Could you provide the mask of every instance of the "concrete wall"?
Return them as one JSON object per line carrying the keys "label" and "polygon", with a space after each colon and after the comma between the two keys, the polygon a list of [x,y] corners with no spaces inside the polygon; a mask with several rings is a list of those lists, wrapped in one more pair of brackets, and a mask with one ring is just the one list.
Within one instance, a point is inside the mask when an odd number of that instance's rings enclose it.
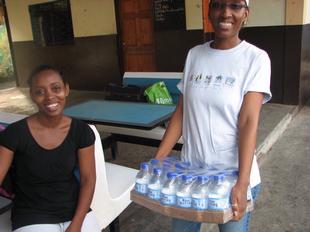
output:
{"label": "concrete wall", "polygon": [[201,30],[203,29],[202,12],[202,1],[200,0],[185,0],[186,16],[186,26],[187,30]]}
{"label": "concrete wall", "polygon": [[71,0],[72,22],[73,20],[74,33],[75,37],[81,37],[103,35],[109,35],[116,34],[117,28],[116,30],[116,25],[114,4],[114,0],[87,0],[89,1],[81,0]]}
{"label": "concrete wall", "polygon": [[[83,0],[71,0],[71,10],[74,34],[75,37],[80,37],[104,35],[116,34],[116,28],[114,2],[113,0],[91,0],[87,1]],[[28,6],[32,4],[42,3],[51,1],[53,0],[7,0],[6,3],[9,21],[11,26],[11,33],[13,42],[24,41],[32,41],[33,39],[30,18]]]}
{"label": "concrete wall", "polygon": [[304,24],[309,24],[310,22],[310,0],[305,0],[304,11]]}
{"label": "concrete wall", "polygon": [[251,0],[250,3],[250,13],[249,20],[247,26],[248,27],[272,26],[274,26],[285,25],[285,0]]}

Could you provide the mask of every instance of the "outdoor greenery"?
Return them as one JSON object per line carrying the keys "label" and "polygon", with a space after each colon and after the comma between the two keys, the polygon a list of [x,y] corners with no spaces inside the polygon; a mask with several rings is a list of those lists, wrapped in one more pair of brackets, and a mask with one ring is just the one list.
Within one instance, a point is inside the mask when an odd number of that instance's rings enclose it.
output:
{"label": "outdoor greenery", "polygon": [[13,77],[14,73],[12,61],[9,44],[8,40],[7,33],[5,25],[0,25],[0,82],[11,80]]}

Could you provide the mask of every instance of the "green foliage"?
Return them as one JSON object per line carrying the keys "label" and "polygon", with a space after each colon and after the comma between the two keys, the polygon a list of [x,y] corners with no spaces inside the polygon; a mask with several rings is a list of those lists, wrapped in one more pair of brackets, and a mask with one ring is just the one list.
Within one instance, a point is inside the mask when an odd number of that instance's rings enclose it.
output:
{"label": "green foliage", "polygon": [[12,77],[14,73],[11,55],[9,44],[8,40],[7,33],[5,25],[0,25],[0,79],[7,79]]}

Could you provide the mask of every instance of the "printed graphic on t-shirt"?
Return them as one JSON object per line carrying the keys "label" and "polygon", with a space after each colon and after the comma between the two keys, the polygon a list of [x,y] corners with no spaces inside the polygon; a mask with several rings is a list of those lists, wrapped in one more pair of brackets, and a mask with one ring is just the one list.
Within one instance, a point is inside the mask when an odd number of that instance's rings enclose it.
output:
{"label": "printed graphic on t-shirt", "polygon": [[188,82],[188,86],[195,88],[213,88],[217,89],[226,88],[233,88],[236,82],[236,78],[235,77],[220,75],[212,76],[214,75],[204,75],[200,73],[201,74],[191,74],[189,79]]}

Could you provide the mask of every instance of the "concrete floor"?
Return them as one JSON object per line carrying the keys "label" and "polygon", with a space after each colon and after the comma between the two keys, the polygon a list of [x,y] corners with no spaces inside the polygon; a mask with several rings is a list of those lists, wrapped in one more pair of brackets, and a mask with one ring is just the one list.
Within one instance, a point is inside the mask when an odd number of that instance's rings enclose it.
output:
{"label": "concrete floor", "polygon": [[[275,104],[265,104],[262,109],[258,135],[257,150],[260,156],[261,169],[264,187],[260,198],[255,206],[254,215],[254,219],[251,224],[251,231],[272,231],[276,232],[285,231],[310,231],[309,222],[306,221],[306,216],[310,216],[306,206],[309,206],[309,197],[298,197],[293,194],[299,191],[305,191],[307,184],[310,182],[306,177],[300,179],[304,181],[305,185],[297,185],[297,175],[294,170],[308,170],[309,156],[304,158],[299,166],[296,162],[286,162],[292,161],[292,156],[298,151],[301,158],[304,151],[301,149],[296,151],[290,146],[291,138],[287,137],[280,146],[285,146],[286,151],[277,151],[273,149],[266,153],[282,134],[296,114],[296,106],[292,106]],[[170,218],[158,214],[132,203],[120,216],[120,221],[121,231],[134,232],[145,232],[170,231]],[[119,149],[119,154],[116,160],[111,160],[111,155],[109,149],[105,150],[105,157],[107,161],[135,168],[139,167],[140,162],[146,161],[154,156],[156,148],[145,146],[123,143],[118,143]],[[37,110],[29,98],[28,89],[14,88],[8,89],[0,90],[0,111],[27,114],[31,114]],[[67,104],[68,106],[87,99],[104,98],[104,93],[79,91],[71,91]],[[305,138],[310,138],[307,134],[307,127],[299,128],[305,132],[298,137],[294,137],[296,145],[300,141],[305,141]],[[301,206],[304,209],[303,219],[296,220],[297,208]],[[216,226],[212,225],[204,225],[201,231],[217,231]],[[289,191],[290,186],[299,188],[299,190]],[[310,120],[308,116],[308,125],[310,125]],[[286,174],[282,174],[281,171],[286,171]],[[288,211],[287,206],[292,207]],[[299,222],[303,224],[298,227]],[[110,231],[107,228],[104,232]],[[277,198],[281,195],[281,199]],[[294,222],[290,217],[294,218]],[[283,227],[287,225],[287,229]],[[282,206],[285,210],[281,209]]]}

